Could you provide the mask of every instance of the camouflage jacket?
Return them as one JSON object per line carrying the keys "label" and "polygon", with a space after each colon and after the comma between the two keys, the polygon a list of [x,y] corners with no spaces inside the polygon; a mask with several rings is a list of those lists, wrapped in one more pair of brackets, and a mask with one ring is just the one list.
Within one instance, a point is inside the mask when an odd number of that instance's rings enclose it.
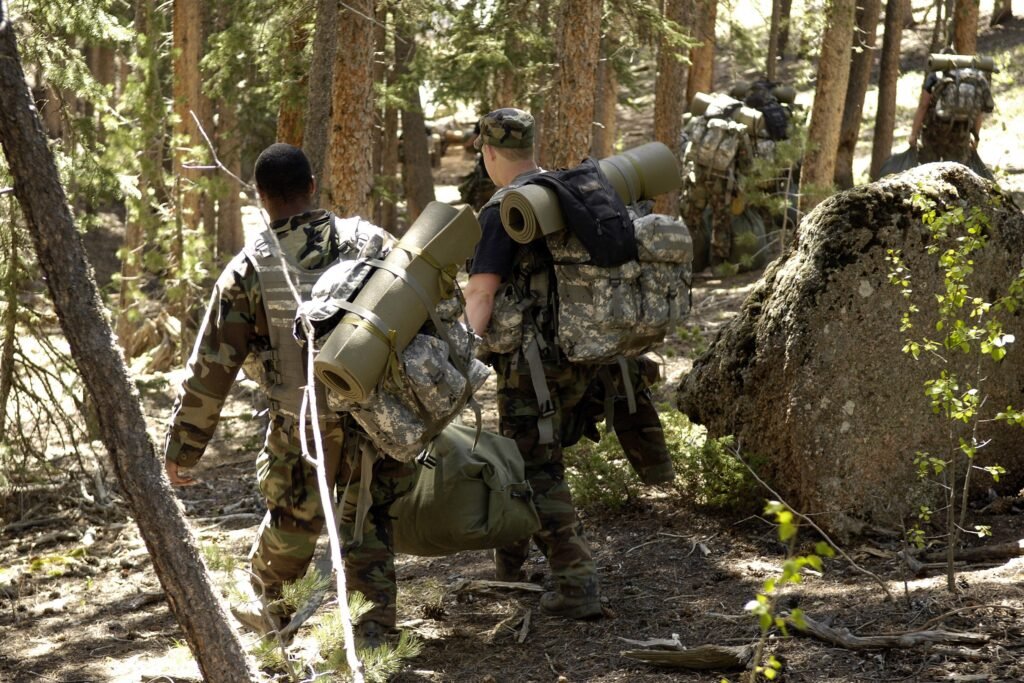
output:
{"label": "camouflage jacket", "polygon": [[[217,426],[222,408],[238,372],[251,354],[259,354],[271,349],[270,323],[266,312],[257,270],[243,251],[234,257],[222,272],[214,286],[195,346],[187,364],[165,441],[165,458],[186,467],[194,465],[201,457]],[[333,230],[324,230],[324,221],[334,219],[330,213],[318,211],[271,226],[282,241],[282,247],[303,255],[303,265],[318,269],[336,260],[342,251]],[[298,248],[288,243],[293,237],[305,233],[309,241]],[[319,236],[330,235],[329,241],[314,244],[317,226],[321,229]]]}

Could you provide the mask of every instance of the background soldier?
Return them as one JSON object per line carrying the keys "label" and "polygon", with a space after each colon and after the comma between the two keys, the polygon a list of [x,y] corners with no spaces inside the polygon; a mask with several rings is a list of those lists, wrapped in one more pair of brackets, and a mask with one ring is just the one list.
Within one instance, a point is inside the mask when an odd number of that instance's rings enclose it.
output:
{"label": "background soldier", "polygon": [[[214,432],[223,405],[239,369],[251,356],[262,362],[263,388],[270,405],[266,442],[256,461],[258,485],[268,509],[251,564],[253,599],[231,610],[242,623],[262,634],[279,629],[289,621],[292,608],[282,602],[282,585],[304,575],[325,521],[315,471],[301,454],[299,408],[306,376],[303,370],[305,351],[292,335],[296,305],[288,287],[272,235],[265,233],[230,262],[217,281],[173,411],[165,445],[166,473],[173,486],[195,483],[179,469],[197,464]],[[412,487],[414,466],[385,457],[359,458],[370,442],[358,443],[359,435],[344,415],[328,413],[325,399],[318,401],[328,482],[348,484],[342,510],[345,573],[349,590],[360,591],[375,604],[355,628],[363,646],[376,646],[395,625],[396,586],[389,506]],[[307,158],[299,148],[276,143],[262,152],[254,165],[257,188],[291,275],[306,296],[319,275],[339,260],[356,258],[363,239],[375,231],[390,241],[388,234],[364,223],[337,223],[334,215],[311,205],[315,184]],[[353,528],[359,481],[364,477],[372,477],[372,504],[361,531]],[[322,385],[317,387],[318,399],[324,396]],[[310,427],[306,442],[313,443]]]}

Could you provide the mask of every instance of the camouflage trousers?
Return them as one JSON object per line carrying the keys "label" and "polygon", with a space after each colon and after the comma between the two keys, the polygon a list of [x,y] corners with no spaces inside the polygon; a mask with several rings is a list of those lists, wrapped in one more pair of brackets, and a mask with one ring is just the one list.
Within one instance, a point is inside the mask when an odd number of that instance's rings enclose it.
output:
{"label": "camouflage trousers", "polygon": [[[392,503],[411,489],[415,479],[415,465],[380,456],[371,462],[371,472],[365,472],[358,448],[346,447],[344,422],[331,422],[321,431],[329,485],[343,492],[340,532],[347,590],[362,592],[375,605],[362,619],[393,628],[396,618],[396,583],[391,519],[388,511]],[[255,588],[272,601],[280,598],[283,583],[303,577],[313,557],[317,540],[325,523],[315,468],[302,458],[298,429],[291,419],[279,416],[271,421],[263,449],[257,459],[257,482],[269,510],[269,523],[262,526],[252,561]],[[370,476],[369,492],[372,498],[362,529],[362,541],[356,541],[355,515],[361,482],[364,476]],[[287,614],[291,611],[278,603],[270,607],[272,612]],[[307,428],[307,442],[312,449],[312,428]],[[349,430],[350,439],[362,438]]]}
{"label": "camouflage trousers", "polygon": [[918,163],[922,164],[943,161],[957,162],[967,166],[980,176],[994,181],[994,176],[981,159],[972,144],[971,135],[968,129],[963,127],[947,127],[939,126],[935,128],[925,126],[922,132],[921,139],[921,145],[918,155]]}
{"label": "camouflage trousers", "polygon": [[[596,442],[601,439],[596,423],[607,419],[609,429],[613,430],[628,461],[644,484],[659,484],[674,480],[673,464],[668,449],[663,428],[650,388],[659,378],[659,367],[657,362],[645,356],[625,359],[625,369],[618,365],[610,365],[601,369],[576,411],[575,438],[563,445],[572,445],[582,434]],[[629,388],[634,396],[633,412],[630,412]]]}
{"label": "camouflage trousers", "polygon": [[[575,510],[565,474],[562,447],[563,431],[571,421],[572,414],[597,372],[597,366],[545,362],[544,371],[554,410],[552,417],[555,439],[551,444],[540,444],[538,421],[541,415],[527,363],[520,354],[506,354],[496,357],[497,401],[501,434],[516,441],[525,462],[526,476],[533,490],[534,501],[542,527],[532,538],[547,559],[558,591],[597,594],[596,565]],[[529,556],[529,538],[521,542],[495,550],[495,560],[499,573],[515,574]]]}

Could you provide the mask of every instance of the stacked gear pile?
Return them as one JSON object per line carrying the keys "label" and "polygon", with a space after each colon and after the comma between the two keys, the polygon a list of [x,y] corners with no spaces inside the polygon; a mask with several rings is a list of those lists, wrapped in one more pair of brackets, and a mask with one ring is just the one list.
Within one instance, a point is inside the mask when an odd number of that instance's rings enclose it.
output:
{"label": "stacked gear pile", "polygon": [[310,320],[318,352],[313,368],[327,388],[326,402],[331,411],[350,413],[379,450],[400,461],[410,462],[459,414],[488,376],[489,369],[474,357],[479,340],[461,321],[464,307],[461,295],[454,286],[455,264],[465,259],[479,237],[479,227],[471,213],[433,202],[400,241],[392,245],[375,238],[362,244],[357,260],[341,263],[322,274],[312,292],[312,300],[300,307],[295,325],[300,332],[303,318]]}
{"label": "stacked gear pile", "polygon": [[728,262],[736,265],[739,270],[752,269],[763,266],[767,258],[765,221],[748,205],[740,191],[740,179],[749,169],[754,159],[760,156],[771,159],[775,143],[761,113],[728,96],[697,93],[691,105],[690,118],[684,130],[682,140],[682,154],[684,166],[681,212],[690,229],[694,248],[693,269],[699,271],[711,265]]}

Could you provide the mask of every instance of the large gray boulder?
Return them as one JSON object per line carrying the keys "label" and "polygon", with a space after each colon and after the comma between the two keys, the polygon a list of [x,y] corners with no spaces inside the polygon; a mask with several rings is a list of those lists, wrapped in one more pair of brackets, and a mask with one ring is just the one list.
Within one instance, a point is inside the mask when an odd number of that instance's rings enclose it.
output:
{"label": "large gray boulder", "polygon": [[[926,353],[917,361],[900,351],[909,335],[934,334],[935,298],[942,282],[935,256],[925,253],[927,231],[911,205],[911,197],[919,192],[946,206],[969,205],[982,207],[992,219],[988,245],[976,255],[970,292],[988,299],[1006,292],[1007,283],[1024,265],[1024,217],[1019,209],[993,185],[957,164],[931,164],[832,196],[809,214],[801,225],[798,249],[770,265],[738,316],[725,327],[677,388],[678,407],[715,436],[734,434],[743,453],[758,461],[760,470],[788,502],[843,535],[859,532],[867,522],[898,528],[901,518],[910,524],[920,502],[936,503],[939,486],[922,484],[913,461],[918,450],[943,455],[950,452],[950,421],[933,414],[924,393],[924,382],[946,369],[987,378],[983,385],[988,415],[1009,405],[1024,408],[1024,315],[1003,315],[1006,330],[1017,337],[1002,363],[958,355],[951,366]],[[987,421],[978,434],[991,442],[975,457],[978,465],[997,463],[1009,470],[996,489],[1014,494],[1024,482],[1024,429]],[[913,276],[914,301],[921,309],[910,332],[900,332],[900,316],[908,304],[887,278],[892,266],[885,260],[888,248],[901,249]],[[988,487],[992,477],[975,469],[973,481]]]}

